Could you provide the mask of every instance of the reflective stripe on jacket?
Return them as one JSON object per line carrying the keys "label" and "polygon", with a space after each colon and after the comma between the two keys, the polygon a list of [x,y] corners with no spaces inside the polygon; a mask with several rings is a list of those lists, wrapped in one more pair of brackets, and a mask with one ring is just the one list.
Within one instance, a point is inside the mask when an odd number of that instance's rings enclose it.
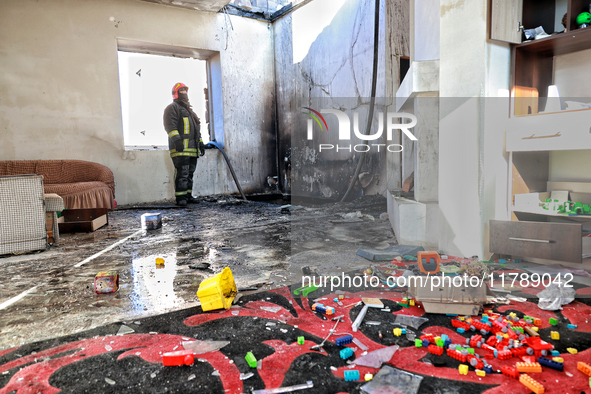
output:
{"label": "reflective stripe on jacket", "polygon": [[[163,121],[165,130],[168,136],[169,148],[171,157],[185,156],[194,157],[199,157],[199,141],[201,140],[200,131],[200,124],[195,121],[187,108],[176,102],[174,102],[167,106],[164,112]],[[183,140],[184,151],[178,153],[174,143],[179,140]]]}

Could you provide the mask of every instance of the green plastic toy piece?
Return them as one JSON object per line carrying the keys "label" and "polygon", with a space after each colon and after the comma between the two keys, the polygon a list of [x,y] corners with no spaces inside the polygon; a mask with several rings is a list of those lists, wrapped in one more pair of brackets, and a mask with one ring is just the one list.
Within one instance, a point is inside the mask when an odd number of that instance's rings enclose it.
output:
{"label": "green plastic toy piece", "polygon": [[317,290],[319,288],[318,287],[313,285],[313,284],[308,285],[310,286],[305,286],[294,290],[294,295],[303,295],[304,297],[308,295],[310,293]]}
{"label": "green plastic toy piece", "polygon": [[418,348],[422,347],[422,340],[418,338],[416,338],[415,341],[415,346]]}
{"label": "green plastic toy piece", "polygon": [[248,351],[245,357],[245,359],[250,367],[252,368],[256,368],[257,366],[257,361],[255,357],[252,352]]}
{"label": "green plastic toy piece", "polygon": [[405,255],[404,257],[403,255],[403,259],[407,261],[417,261],[417,258],[409,255]]}
{"label": "green plastic toy piece", "polygon": [[474,355],[475,350],[473,349],[475,348],[468,348],[467,350],[469,354]]}
{"label": "green plastic toy piece", "polygon": [[300,345],[304,345],[305,338],[303,336],[299,336],[297,339],[297,343]]}
{"label": "green plastic toy piece", "polygon": [[557,325],[558,321],[556,320],[558,319],[552,318],[549,319],[549,324],[553,325]]}
{"label": "green plastic toy piece", "polygon": [[436,341],[436,345],[440,347],[444,347],[445,342],[441,339],[439,339]]}

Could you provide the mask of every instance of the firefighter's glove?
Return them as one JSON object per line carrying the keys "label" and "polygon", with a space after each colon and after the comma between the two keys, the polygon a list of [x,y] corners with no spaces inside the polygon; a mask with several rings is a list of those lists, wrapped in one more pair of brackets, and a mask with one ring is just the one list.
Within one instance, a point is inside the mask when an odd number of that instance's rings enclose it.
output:
{"label": "firefighter's glove", "polygon": [[183,152],[184,148],[183,140],[181,139],[174,141],[176,151],[179,152]]}

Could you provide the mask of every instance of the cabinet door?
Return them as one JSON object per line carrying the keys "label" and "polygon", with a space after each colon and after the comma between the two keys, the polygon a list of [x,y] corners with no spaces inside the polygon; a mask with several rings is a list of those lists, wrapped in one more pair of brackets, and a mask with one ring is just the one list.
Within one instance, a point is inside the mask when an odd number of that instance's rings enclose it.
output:
{"label": "cabinet door", "polygon": [[522,42],[522,30],[523,0],[491,0],[491,12],[490,39],[519,44]]}

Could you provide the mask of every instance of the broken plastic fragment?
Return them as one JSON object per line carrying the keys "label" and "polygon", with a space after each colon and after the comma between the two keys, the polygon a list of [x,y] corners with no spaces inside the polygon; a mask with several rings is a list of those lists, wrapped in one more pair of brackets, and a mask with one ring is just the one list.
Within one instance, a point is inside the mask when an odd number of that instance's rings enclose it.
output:
{"label": "broken plastic fragment", "polygon": [[214,376],[220,376],[220,372],[218,370],[214,370],[211,375]]}
{"label": "broken plastic fragment", "polygon": [[364,366],[374,368],[378,368],[384,363],[388,362],[399,348],[398,345],[388,347],[384,348],[373,351],[362,357],[355,359],[355,364],[360,366]]}
{"label": "broken plastic fragment", "polygon": [[115,385],[116,383],[115,381],[109,378],[105,377],[105,382],[109,384],[110,385]]}
{"label": "broken plastic fragment", "polygon": [[105,348],[107,351],[111,351],[112,349],[113,348],[109,345],[105,345]]}
{"label": "broken plastic fragment", "polygon": [[366,321],[365,324],[368,325],[381,325],[381,322],[377,321]]}
{"label": "broken plastic fragment", "polygon": [[378,373],[374,376],[372,380],[361,387],[361,392],[369,394],[376,393],[393,393],[416,394],[423,379],[423,377],[406,372],[386,365],[382,367]]}
{"label": "broken plastic fragment", "polygon": [[294,391],[301,390],[314,387],[312,381],[308,381],[304,384],[296,385],[292,386],[269,389],[256,390],[252,391],[252,394],[272,394],[292,392]]}
{"label": "broken plastic fragment", "polygon": [[195,374],[191,374],[188,378],[188,381],[190,381],[196,378],[196,375]]}
{"label": "broken plastic fragment", "polygon": [[240,380],[246,380],[250,378],[255,375],[251,372],[247,373],[241,373],[240,376]]}
{"label": "broken plastic fragment", "polygon": [[278,312],[282,309],[284,308],[280,307],[260,307],[260,309],[273,313],[277,313]]}
{"label": "broken plastic fragment", "polygon": [[156,374],[158,373],[154,372],[150,374],[150,376],[152,379],[156,377],[158,375]]}
{"label": "broken plastic fragment", "polygon": [[205,341],[198,340],[194,341],[186,341],[182,342],[183,347],[188,350],[193,350],[194,354],[200,354],[212,352],[217,351],[224,347],[230,343],[229,341],[219,341],[207,340]]}
{"label": "broken plastic fragment", "polygon": [[419,329],[420,326],[425,323],[430,319],[426,318],[407,315],[397,315],[395,323],[398,324],[409,326],[415,329]]}
{"label": "broken plastic fragment", "polygon": [[353,338],[353,343],[354,343],[360,348],[365,351],[366,350],[370,349],[365,345],[358,339],[357,338]]}
{"label": "broken plastic fragment", "polygon": [[135,331],[129,327],[125,325],[122,325],[119,330],[118,329],[117,335],[124,335],[128,334],[136,332]]}

